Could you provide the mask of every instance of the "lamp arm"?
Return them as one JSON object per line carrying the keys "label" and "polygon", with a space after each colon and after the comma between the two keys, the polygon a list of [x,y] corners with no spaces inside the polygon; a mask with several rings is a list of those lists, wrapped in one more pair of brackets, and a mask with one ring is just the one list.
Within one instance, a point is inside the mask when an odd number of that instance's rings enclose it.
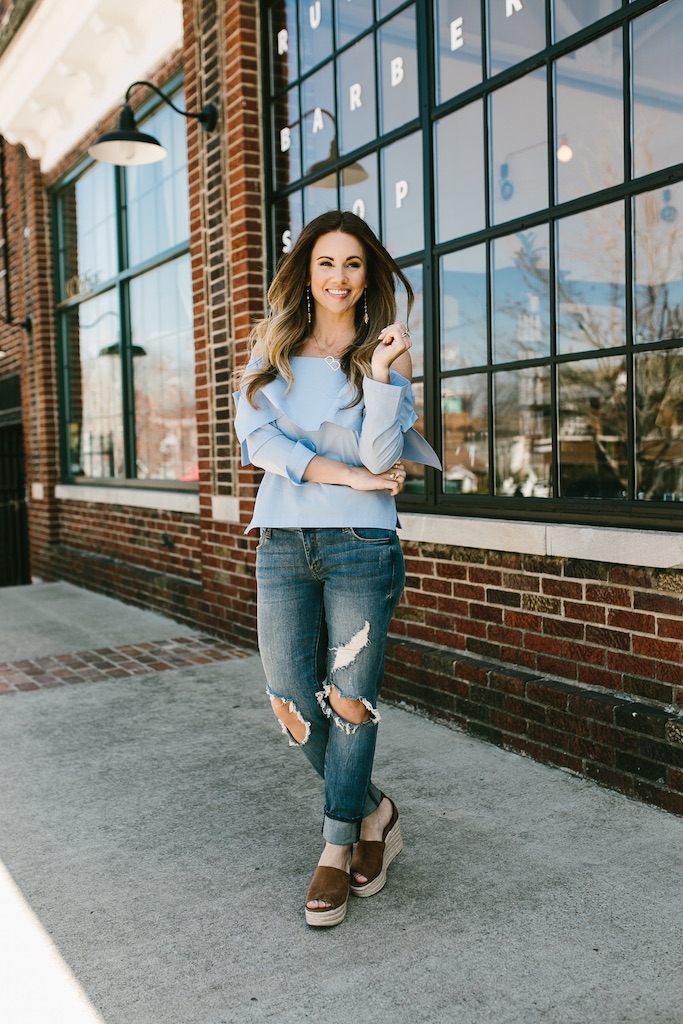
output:
{"label": "lamp arm", "polygon": [[145,86],[153,91],[168,105],[176,112],[187,118],[192,118],[198,120],[200,124],[205,131],[211,131],[215,127],[217,119],[218,113],[217,109],[214,104],[208,104],[203,107],[202,111],[198,113],[194,113],[182,110],[171,101],[160,88],[148,81],[136,81],[131,84],[126,91],[125,100],[126,105],[129,105],[129,97],[132,90],[137,86]]}

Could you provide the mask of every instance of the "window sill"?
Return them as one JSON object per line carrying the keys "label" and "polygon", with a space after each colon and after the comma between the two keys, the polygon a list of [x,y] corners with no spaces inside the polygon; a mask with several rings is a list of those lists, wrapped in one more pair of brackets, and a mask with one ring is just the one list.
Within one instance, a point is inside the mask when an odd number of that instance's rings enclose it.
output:
{"label": "window sill", "polygon": [[199,495],[192,492],[126,487],[87,485],[70,485],[60,484],[55,487],[55,498],[59,500],[103,504],[114,506],[131,507],[199,515]]}
{"label": "window sill", "polygon": [[571,558],[656,568],[683,569],[683,533],[595,527],[576,525],[538,523],[415,514],[402,512],[400,516],[401,528],[398,532],[401,540],[563,558]]}

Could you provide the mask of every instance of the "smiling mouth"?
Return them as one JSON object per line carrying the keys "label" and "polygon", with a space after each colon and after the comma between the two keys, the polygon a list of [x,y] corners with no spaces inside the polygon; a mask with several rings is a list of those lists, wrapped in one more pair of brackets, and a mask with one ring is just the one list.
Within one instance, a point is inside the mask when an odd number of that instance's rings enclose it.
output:
{"label": "smiling mouth", "polygon": [[336,297],[345,297],[350,294],[350,290],[346,289],[328,289],[328,293]]}

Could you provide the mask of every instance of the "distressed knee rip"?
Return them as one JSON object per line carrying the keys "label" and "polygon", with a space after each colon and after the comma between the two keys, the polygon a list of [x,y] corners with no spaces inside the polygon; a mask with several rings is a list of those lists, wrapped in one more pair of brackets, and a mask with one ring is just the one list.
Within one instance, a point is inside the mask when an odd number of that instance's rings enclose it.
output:
{"label": "distressed knee rip", "polygon": [[303,746],[307,741],[310,735],[311,725],[303,717],[296,707],[293,701],[277,696],[267,689],[273,711],[278,719],[283,733],[290,738],[290,746]]}
{"label": "distressed knee rip", "polygon": [[[368,699],[361,696],[350,696],[344,693],[335,685],[327,681],[316,695],[319,705],[326,716],[331,718],[337,727],[349,734],[355,733],[360,726],[368,723],[377,724],[380,720],[379,714]],[[366,620],[364,626],[354,634],[348,642],[330,650],[335,656],[330,671],[331,676],[352,665],[361,650],[369,645],[370,623]]]}

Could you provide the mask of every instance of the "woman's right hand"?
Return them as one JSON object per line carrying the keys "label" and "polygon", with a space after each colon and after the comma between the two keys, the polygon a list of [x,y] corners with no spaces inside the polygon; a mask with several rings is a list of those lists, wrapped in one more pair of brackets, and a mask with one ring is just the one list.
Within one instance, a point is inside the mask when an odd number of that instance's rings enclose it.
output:
{"label": "woman's right hand", "polygon": [[406,471],[402,462],[398,462],[382,473],[374,474],[364,467],[349,467],[352,471],[350,481],[350,485],[353,489],[361,491],[384,490],[389,490],[392,496],[398,495],[404,488],[406,477]]}

